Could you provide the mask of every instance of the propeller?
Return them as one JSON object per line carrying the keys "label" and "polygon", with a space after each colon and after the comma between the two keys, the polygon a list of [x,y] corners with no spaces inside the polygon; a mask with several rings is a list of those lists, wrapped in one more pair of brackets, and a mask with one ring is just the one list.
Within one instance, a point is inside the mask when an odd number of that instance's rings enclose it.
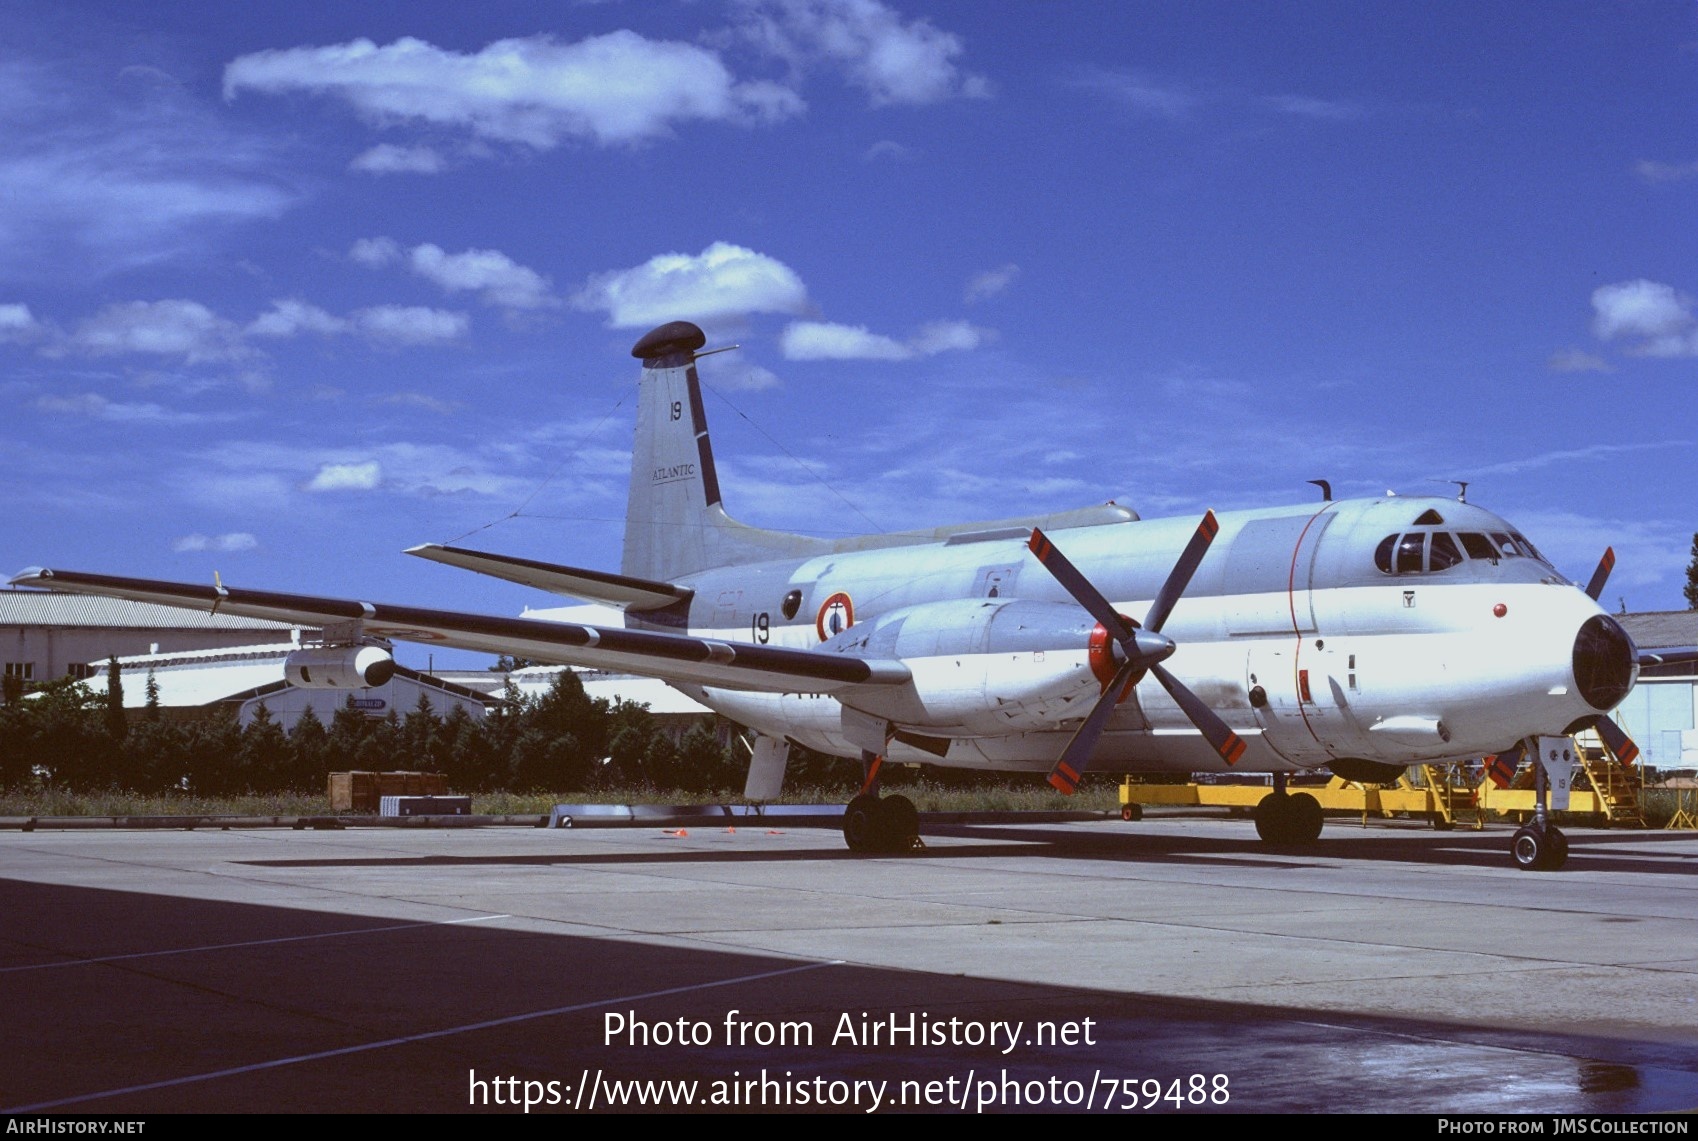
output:
{"label": "propeller", "polygon": [[[1611,754],[1623,768],[1630,771],[1639,754],[1638,747],[1621,727],[1606,715],[1597,718],[1595,728]],[[1604,552],[1585,589],[1588,596],[1597,601],[1616,563],[1616,557],[1612,546]]]}
{"label": "propeller", "polygon": [[1612,548],[1607,548],[1586,587],[1585,591],[1594,601],[1598,600],[1616,561],[1616,557]]}
{"label": "propeller", "polygon": [[1073,736],[1048,778],[1050,785],[1067,795],[1073,793],[1111,713],[1147,673],[1152,674],[1226,763],[1235,764],[1245,752],[1245,742],[1187,686],[1160,664],[1178,648],[1161,630],[1207,552],[1220,526],[1211,510],[1204,517],[1150,606],[1142,626],[1114,610],[1106,599],[1039,529],[1034,529],[1027,547],[1067,591],[1103,627],[1118,649],[1122,663],[1087,717]]}

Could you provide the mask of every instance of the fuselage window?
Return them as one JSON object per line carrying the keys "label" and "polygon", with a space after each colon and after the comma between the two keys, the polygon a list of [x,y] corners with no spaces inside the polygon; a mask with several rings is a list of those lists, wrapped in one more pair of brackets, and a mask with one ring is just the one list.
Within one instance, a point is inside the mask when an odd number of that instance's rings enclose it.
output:
{"label": "fuselage window", "polygon": [[1432,537],[1429,552],[1429,570],[1438,571],[1446,569],[1463,561],[1463,557],[1451,535],[1446,532],[1435,532]]}

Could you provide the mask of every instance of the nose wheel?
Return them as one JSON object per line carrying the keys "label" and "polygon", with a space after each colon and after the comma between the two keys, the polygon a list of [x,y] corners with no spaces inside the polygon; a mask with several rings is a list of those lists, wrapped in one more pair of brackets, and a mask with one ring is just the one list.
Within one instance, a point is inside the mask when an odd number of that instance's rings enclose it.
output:
{"label": "nose wheel", "polygon": [[1512,839],[1512,854],[1517,866],[1523,870],[1555,870],[1561,868],[1566,861],[1568,853],[1568,842],[1566,836],[1553,825],[1534,822],[1517,830]]}

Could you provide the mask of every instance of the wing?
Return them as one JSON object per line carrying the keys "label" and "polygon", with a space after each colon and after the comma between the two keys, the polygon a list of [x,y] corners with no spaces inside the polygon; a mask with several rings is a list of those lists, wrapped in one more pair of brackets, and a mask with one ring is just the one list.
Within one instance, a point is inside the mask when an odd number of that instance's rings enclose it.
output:
{"label": "wing", "polygon": [[359,622],[364,633],[395,640],[454,647],[720,687],[773,692],[837,693],[859,685],[896,685],[910,680],[910,671],[901,662],[862,659],[801,649],[754,645],[664,633],[500,617],[300,595],[119,577],[32,567],[11,578],[11,584],[110,597],[315,626]]}
{"label": "wing", "polygon": [[512,556],[500,555],[435,544],[425,544],[406,549],[407,554],[530,586],[559,595],[601,602],[621,608],[654,609],[688,602],[694,591],[670,584],[554,564]]}

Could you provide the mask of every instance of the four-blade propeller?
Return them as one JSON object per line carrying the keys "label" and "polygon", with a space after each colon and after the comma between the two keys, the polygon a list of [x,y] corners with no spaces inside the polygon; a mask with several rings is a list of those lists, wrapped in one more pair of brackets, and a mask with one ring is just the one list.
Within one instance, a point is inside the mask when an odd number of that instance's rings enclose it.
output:
{"label": "four-blade propeller", "polygon": [[1115,646],[1118,670],[1067,746],[1048,779],[1050,784],[1065,794],[1073,793],[1113,709],[1147,673],[1153,675],[1227,764],[1237,763],[1246,749],[1243,740],[1188,687],[1160,664],[1176,650],[1175,643],[1160,632],[1220,528],[1213,511],[1208,511],[1150,606],[1142,626],[1115,611],[1105,598],[1038,528],[1033,530],[1028,547],[1071,596],[1102,626]]}
{"label": "four-blade propeller", "polygon": [[[1622,767],[1630,771],[1639,754],[1638,747],[1618,724],[1607,715],[1599,715],[1594,726],[1608,749]],[[1612,547],[1606,549],[1584,591],[1594,600],[1598,600],[1617,561]]]}

